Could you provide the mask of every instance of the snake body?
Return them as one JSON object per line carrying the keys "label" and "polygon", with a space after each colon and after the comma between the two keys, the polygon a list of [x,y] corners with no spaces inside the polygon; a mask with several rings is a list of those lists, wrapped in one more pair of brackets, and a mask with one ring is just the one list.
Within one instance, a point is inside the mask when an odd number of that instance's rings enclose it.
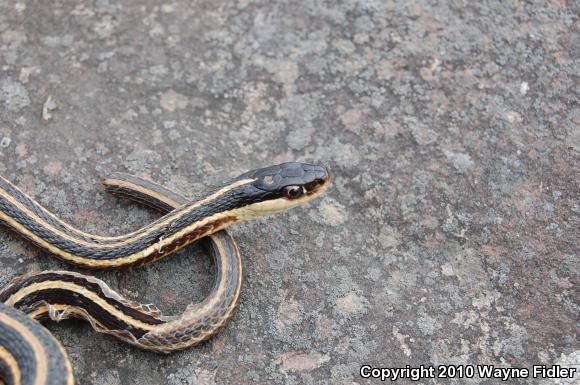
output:
{"label": "snake body", "polygon": [[[62,221],[4,179],[0,180],[0,220],[11,229],[57,257],[78,266],[97,269],[115,269],[138,266],[163,257],[191,242],[208,235],[209,245],[215,260],[216,282],[210,294],[202,301],[188,306],[181,316],[164,316],[155,306],[139,304],[127,299],[115,292],[99,279],[77,273],[61,271],[49,271],[28,274],[17,278],[0,292],[0,301],[19,309],[33,318],[59,320],[72,317],[86,319],[98,331],[109,334],[141,348],[165,353],[193,346],[215,334],[230,318],[238,302],[242,281],[242,270],[240,253],[231,235],[222,229],[231,224],[290,208],[321,194],[331,183],[325,168],[299,163],[288,163],[247,172],[211,189],[191,201],[152,182],[119,173],[103,181],[109,192],[141,202],[167,214],[151,224],[131,233],[114,237],[106,237],[85,233]],[[7,367],[14,367],[0,355],[0,377],[9,378]]]}
{"label": "snake body", "polygon": [[71,364],[62,345],[40,324],[23,313],[7,305],[0,303],[0,385],[3,379],[9,385],[33,384],[44,385],[74,385],[74,379]]}

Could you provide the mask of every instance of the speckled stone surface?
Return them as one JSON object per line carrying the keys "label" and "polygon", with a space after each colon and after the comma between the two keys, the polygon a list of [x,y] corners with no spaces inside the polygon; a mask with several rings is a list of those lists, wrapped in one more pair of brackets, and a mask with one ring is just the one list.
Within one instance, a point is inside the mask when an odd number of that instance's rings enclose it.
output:
{"label": "speckled stone surface", "polygon": [[[68,348],[79,384],[171,384],[367,384],[358,374],[361,364],[389,367],[446,364],[489,364],[518,367],[545,364],[580,365],[578,276],[580,111],[578,107],[579,46],[577,1],[277,1],[264,0],[136,1],[0,1],[0,173],[67,220],[85,230],[103,234],[125,233],[156,218],[158,214],[105,195],[98,178],[118,170],[148,177],[190,195],[207,184],[255,167],[296,159],[329,165],[335,183],[323,198],[304,207],[232,229],[245,257],[246,280],[239,310],[221,334],[200,347],[166,356],[144,352],[93,332],[86,324],[73,321],[48,326]],[[200,300],[212,285],[212,267],[200,246],[193,246],[158,263],[130,272],[96,274],[128,297],[157,304],[168,313],[180,312],[192,300]],[[67,267],[3,230],[0,234],[0,284],[23,272]],[[468,380],[422,380],[420,384],[496,384],[476,377]],[[573,381],[529,379],[511,383],[569,384]]]}

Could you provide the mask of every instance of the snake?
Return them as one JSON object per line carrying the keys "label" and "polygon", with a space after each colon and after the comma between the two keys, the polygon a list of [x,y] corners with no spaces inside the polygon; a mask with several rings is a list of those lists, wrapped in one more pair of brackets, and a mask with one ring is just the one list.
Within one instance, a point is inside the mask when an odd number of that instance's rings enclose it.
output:
{"label": "snake", "polygon": [[166,316],[154,305],[137,303],[119,294],[98,278],[70,271],[48,271],[29,273],[16,278],[0,291],[0,361],[0,378],[10,385],[46,384],[55,385],[75,383],[71,367],[63,347],[49,348],[56,340],[34,320],[78,318],[88,321],[96,331],[108,334],[137,347],[161,353],[167,353],[192,347],[208,339],[224,326],[239,302],[243,276],[240,252],[227,227],[238,222],[255,219],[300,205],[322,194],[332,184],[330,175],[326,167],[298,162],[289,162],[249,171],[208,188],[193,198],[187,199],[151,181],[119,173],[103,179],[107,192],[143,203],[166,214],[140,229],[118,236],[104,236],[86,233],[63,221],[4,178],[0,178],[0,223],[53,256],[81,268],[103,270],[134,268],[158,260],[199,239],[206,239],[213,257],[216,278],[213,290],[200,302],[190,304],[180,316]]}

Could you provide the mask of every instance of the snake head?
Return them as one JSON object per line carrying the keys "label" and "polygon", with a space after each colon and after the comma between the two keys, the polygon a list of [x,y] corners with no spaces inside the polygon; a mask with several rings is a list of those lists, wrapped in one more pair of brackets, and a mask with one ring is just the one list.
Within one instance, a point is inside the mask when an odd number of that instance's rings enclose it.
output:
{"label": "snake head", "polygon": [[236,180],[249,180],[250,182],[244,186],[243,193],[248,199],[249,204],[244,207],[244,213],[254,217],[264,215],[294,207],[323,193],[331,185],[331,178],[327,169],[321,166],[296,162],[289,162],[250,171],[239,176]]}

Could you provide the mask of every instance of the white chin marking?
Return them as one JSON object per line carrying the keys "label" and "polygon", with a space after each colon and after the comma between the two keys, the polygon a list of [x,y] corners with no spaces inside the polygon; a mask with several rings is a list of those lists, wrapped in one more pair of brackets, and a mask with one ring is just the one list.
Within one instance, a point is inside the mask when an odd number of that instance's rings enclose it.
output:
{"label": "white chin marking", "polygon": [[294,207],[300,203],[288,200],[284,198],[277,198],[279,199],[269,200],[257,203],[241,208],[237,210],[240,216],[245,220],[254,219]]}
{"label": "white chin marking", "polygon": [[257,203],[235,210],[242,220],[247,220],[254,219],[278,212],[286,210],[297,206],[316,197],[326,190],[328,186],[324,186],[314,193],[309,195],[304,195],[300,198],[291,200],[284,198],[278,198]]}
{"label": "white chin marking", "polygon": [[279,199],[270,200],[257,203],[236,210],[243,220],[254,219],[272,214],[278,212],[286,210],[297,206],[306,201],[302,199],[290,200],[283,198],[277,198]]}

